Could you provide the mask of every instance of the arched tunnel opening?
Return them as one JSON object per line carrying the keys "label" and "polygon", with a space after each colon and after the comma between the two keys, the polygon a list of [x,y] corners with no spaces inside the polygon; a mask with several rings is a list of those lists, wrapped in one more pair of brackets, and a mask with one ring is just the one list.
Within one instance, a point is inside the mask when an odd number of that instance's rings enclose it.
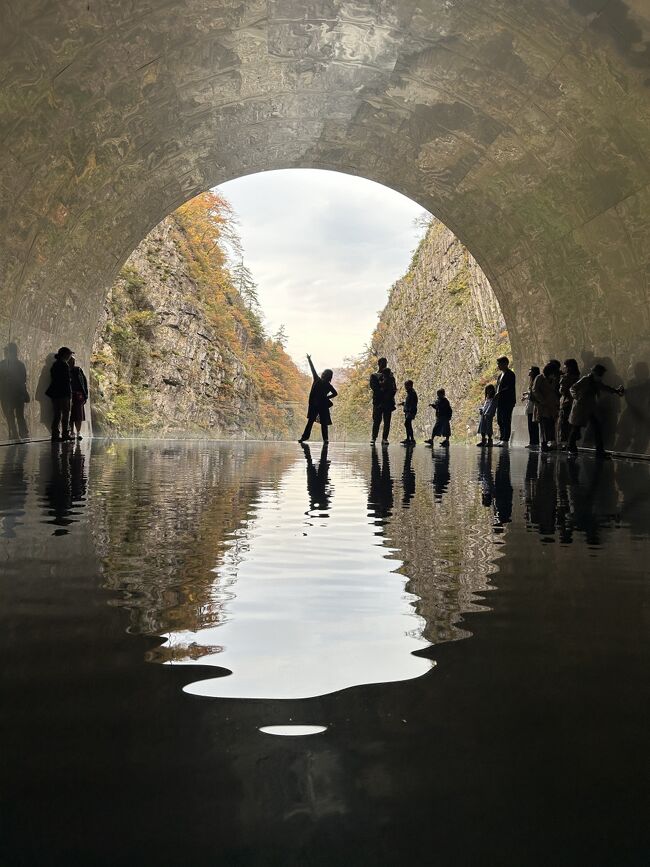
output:
{"label": "arched tunnel opening", "polygon": [[[402,400],[403,381],[414,378],[423,399],[444,385],[455,408],[454,441],[474,441],[477,409],[485,383],[497,375],[495,358],[511,352],[505,319],[486,277],[471,254],[446,227],[412,201],[378,184],[338,172],[293,169],[246,176],[188,201],[154,228],[130,255],[106,297],[93,343],[90,370],[92,427],[95,435],[229,438],[296,439],[302,431],[309,387],[306,353],[311,353],[319,368],[334,367],[334,383],[339,392],[330,435],[334,441],[365,442],[373,421],[365,384],[378,357],[389,356]],[[424,407],[414,427],[421,438],[429,436],[432,413]],[[45,417],[49,402],[40,389],[41,418]],[[43,381],[48,381],[51,357],[43,367]]]}

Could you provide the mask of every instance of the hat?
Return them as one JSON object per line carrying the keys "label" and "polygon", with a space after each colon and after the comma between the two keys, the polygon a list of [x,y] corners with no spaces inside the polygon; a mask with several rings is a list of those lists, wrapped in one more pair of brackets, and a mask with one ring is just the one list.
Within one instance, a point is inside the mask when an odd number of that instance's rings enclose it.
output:
{"label": "hat", "polygon": [[57,358],[61,357],[63,355],[73,355],[75,354],[73,350],[66,346],[61,346],[55,356]]}

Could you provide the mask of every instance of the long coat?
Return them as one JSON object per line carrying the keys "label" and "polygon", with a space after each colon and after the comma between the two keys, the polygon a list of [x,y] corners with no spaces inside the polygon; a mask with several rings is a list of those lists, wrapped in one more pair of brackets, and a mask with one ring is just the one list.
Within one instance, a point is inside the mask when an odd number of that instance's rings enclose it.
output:
{"label": "long coat", "polygon": [[569,423],[579,427],[583,427],[587,425],[590,417],[595,411],[602,386],[602,383],[595,378],[592,372],[584,376],[571,386],[570,391],[573,401],[569,417]]}
{"label": "long coat", "polygon": [[49,397],[53,399],[60,399],[71,398],[72,393],[71,376],[70,368],[67,362],[57,358],[50,369],[51,382],[45,393]]}
{"label": "long coat", "polygon": [[554,419],[558,417],[559,411],[559,396],[553,382],[541,373],[535,378],[532,389],[532,394],[534,402],[533,420],[538,422],[543,418]]}

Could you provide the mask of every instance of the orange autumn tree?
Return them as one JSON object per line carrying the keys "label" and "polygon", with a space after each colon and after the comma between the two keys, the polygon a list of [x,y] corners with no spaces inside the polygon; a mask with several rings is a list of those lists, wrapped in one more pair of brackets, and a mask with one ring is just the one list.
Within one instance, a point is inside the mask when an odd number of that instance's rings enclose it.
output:
{"label": "orange autumn tree", "polygon": [[[250,283],[250,273],[243,264],[241,242],[237,230],[236,217],[229,202],[218,191],[210,191],[193,198],[174,213],[181,232],[180,251],[190,264],[191,273],[200,288],[206,313],[216,333],[226,341],[239,357],[254,384],[257,392],[260,436],[275,438],[296,435],[303,423],[310,381],[297,367],[280,342],[266,335],[254,287]],[[229,399],[228,387],[223,388],[223,402]]]}

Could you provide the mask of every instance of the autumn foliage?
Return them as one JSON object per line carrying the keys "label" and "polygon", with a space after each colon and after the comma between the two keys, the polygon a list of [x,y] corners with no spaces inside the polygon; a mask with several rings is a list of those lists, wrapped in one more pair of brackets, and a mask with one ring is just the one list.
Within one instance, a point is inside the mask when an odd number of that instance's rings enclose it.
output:
{"label": "autumn foliage", "polygon": [[215,331],[241,359],[256,389],[258,398],[260,435],[275,438],[293,436],[303,423],[310,381],[297,367],[285,350],[282,341],[266,334],[255,290],[248,271],[244,266],[235,215],[228,201],[216,191],[208,191],[187,202],[175,214],[182,236],[182,253],[189,263],[191,272],[200,288],[207,316]]}

